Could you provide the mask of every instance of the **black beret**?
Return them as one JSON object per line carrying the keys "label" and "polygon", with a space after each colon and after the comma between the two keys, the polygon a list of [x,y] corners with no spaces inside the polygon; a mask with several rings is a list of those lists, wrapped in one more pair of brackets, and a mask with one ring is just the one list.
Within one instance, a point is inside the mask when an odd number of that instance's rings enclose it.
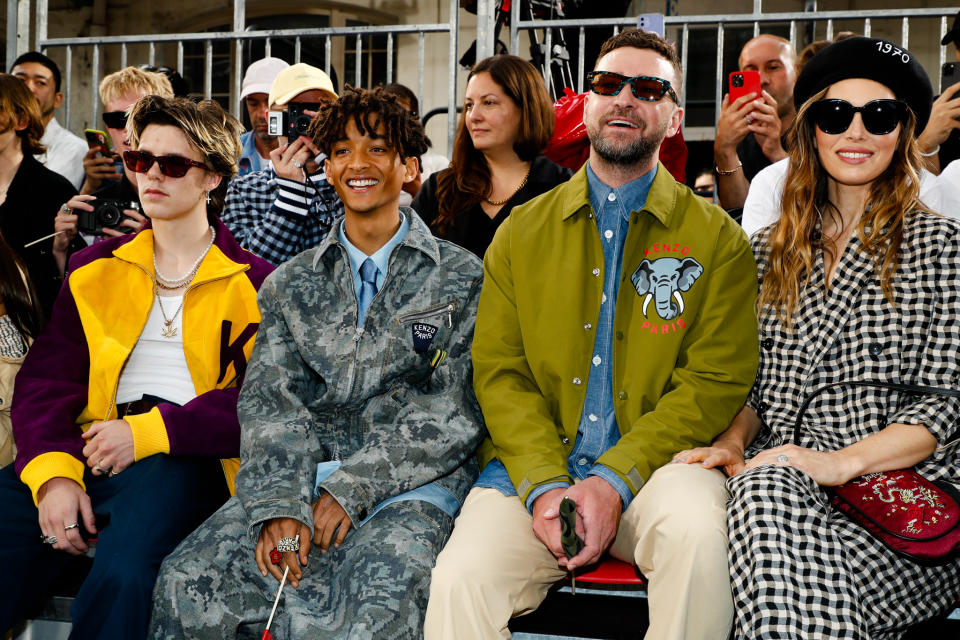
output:
{"label": "black beret", "polygon": [[952,28],[944,35],[941,41],[941,45],[946,45],[952,42],[957,43],[960,39],[960,13],[959,11],[954,20]]}
{"label": "black beret", "polygon": [[819,52],[805,65],[796,81],[794,89],[794,102],[797,108],[818,92],[842,80],[853,78],[864,78],[873,80],[887,87],[914,112],[917,122],[914,135],[918,136],[928,122],[933,100],[933,90],[928,76],[924,69],[910,52],[891,42],[879,38],[865,37],[852,37],[830,45]]}

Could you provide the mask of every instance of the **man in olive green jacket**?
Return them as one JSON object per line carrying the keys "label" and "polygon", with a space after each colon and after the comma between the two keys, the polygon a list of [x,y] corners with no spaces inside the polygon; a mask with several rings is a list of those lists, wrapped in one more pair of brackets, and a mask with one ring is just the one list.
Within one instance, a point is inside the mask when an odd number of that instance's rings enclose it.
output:
{"label": "man in olive green jacket", "polygon": [[[629,29],[607,41],[591,74],[584,119],[591,142],[590,161],[569,182],[516,209],[502,225],[487,252],[473,348],[475,390],[490,434],[479,450],[483,471],[469,496],[433,572],[425,639],[509,637],[508,619],[537,608],[551,584],[570,570],[590,564],[606,553],[637,565],[649,581],[650,626],[646,638],[727,638],[732,619],[727,553],[724,475],[716,469],[668,464],[678,451],[710,443],[741,408],[756,374],[758,344],[754,307],[757,286],[754,260],[744,232],[723,212],[676,182],[658,161],[660,143],[680,127],[679,63],[671,46],[654,34]],[[576,502],[577,531],[586,546],[568,559],[560,543],[559,504],[565,496]]]}

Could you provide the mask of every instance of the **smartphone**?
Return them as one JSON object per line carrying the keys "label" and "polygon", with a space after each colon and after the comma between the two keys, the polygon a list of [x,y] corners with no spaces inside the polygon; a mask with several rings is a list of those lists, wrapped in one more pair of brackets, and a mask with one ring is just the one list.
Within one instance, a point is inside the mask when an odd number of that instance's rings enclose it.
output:
{"label": "smartphone", "polygon": [[956,62],[947,62],[942,65],[941,71],[940,88],[941,94],[946,92],[948,88],[960,81],[960,63]]}
{"label": "smartphone", "polygon": [[652,32],[665,38],[664,19],[664,14],[649,13],[651,14],[642,14],[637,17],[637,28],[641,30]]}
{"label": "smartphone", "polygon": [[110,154],[111,150],[109,139],[106,133],[102,131],[94,129],[85,129],[84,134],[89,148],[102,147],[104,153]]}
{"label": "smartphone", "polygon": [[732,103],[737,99],[743,96],[751,93],[755,93],[757,98],[761,98],[761,83],[759,71],[754,70],[746,70],[742,71],[735,71],[729,74],[729,102]]}

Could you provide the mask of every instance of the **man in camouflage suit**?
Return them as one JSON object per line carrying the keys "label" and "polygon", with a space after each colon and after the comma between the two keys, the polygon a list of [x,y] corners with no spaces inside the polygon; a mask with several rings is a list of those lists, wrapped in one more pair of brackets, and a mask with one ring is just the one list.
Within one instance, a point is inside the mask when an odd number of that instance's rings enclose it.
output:
{"label": "man in camouflage suit", "polygon": [[[429,589],[430,571],[451,530],[453,518],[476,476],[475,449],[485,432],[471,385],[470,348],[482,275],[481,263],[471,254],[433,235],[412,209],[397,207],[402,184],[414,177],[418,156],[426,150],[422,127],[387,94],[352,89],[318,114],[310,132],[327,158],[325,172],[345,204],[345,217],[321,244],[284,264],[264,283],[259,300],[263,318],[238,407],[242,431],[242,467],[237,477],[237,494],[165,560],[156,586],[150,637],[198,639],[260,637],[286,564],[292,588],[286,587],[270,632],[277,638],[420,638]],[[280,565],[271,564],[270,553],[280,540],[300,535],[300,551],[284,553]]]}

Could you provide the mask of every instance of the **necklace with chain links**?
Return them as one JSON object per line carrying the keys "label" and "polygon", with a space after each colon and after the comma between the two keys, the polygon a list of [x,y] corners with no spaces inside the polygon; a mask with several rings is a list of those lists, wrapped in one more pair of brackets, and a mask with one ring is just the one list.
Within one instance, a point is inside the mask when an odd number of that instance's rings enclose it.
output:
{"label": "necklace with chain links", "polygon": [[170,290],[182,288],[192,280],[198,270],[200,265],[214,243],[216,236],[216,231],[210,226],[211,236],[210,241],[184,276],[177,279],[170,278],[160,273],[155,252],[154,253],[154,265],[157,285],[161,288]]}
{"label": "necklace with chain links", "polygon": [[196,274],[200,265],[212,246],[216,236],[215,230],[210,226],[211,238],[208,244],[192,266],[186,275],[178,280],[172,280],[162,275],[159,271],[155,251],[154,255],[154,264],[156,276],[155,285],[155,294],[164,325],[161,331],[162,337],[171,339],[177,337],[178,329],[172,325],[184,307],[185,293],[181,298],[180,304],[171,317],[167,317],[159,292],[160,288],[169,289],[178,289],[190,283]]}
{"label": "necklace with chain links", "polygon": [[532,166],[527,172],[520,184],[511,194],[502,200],[496,201],[490,199],[486,197],[483,198],[487,203],[493,206],[501,206],[507,202],[526,185],[531,171]]}

